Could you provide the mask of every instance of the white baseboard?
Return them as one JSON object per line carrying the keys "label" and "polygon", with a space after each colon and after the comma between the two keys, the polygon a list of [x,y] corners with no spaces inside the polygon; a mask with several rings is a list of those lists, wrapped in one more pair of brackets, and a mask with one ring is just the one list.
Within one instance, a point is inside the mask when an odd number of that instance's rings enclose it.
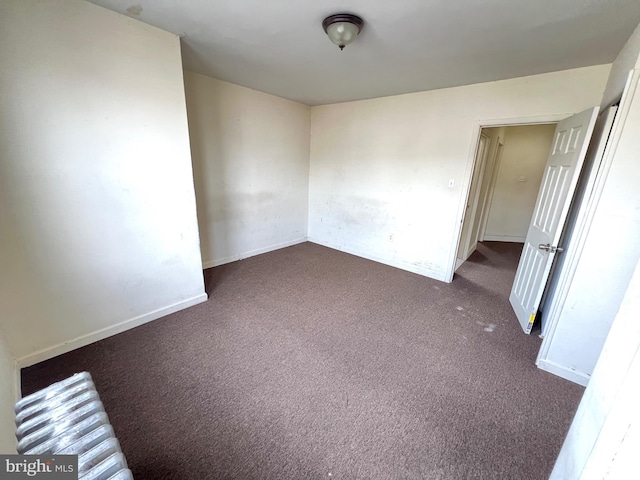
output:
{"label": "white baseboard", "polygon": [[459,258],[456,258],[456,262],[454,271],[458,271],[456,270],[466,261]]}
{"label": "white baseboard", "polygon": [[331,243],[318,240],[310,237],[307,241],[320,245],[373,261],[397,268],[444,282],[447,282],[444,275],[440,272],[436,272],[428,268],[423,266],[397,260],[391,260],[383,258],[353,249],[349,247],[345,247],[340,245],[335,245]]}
{"label": "white baseboard", "polygon": [[303,237],[290,241],[284,242],[253,250],[236,254],[218,259],[203,261],[203,268],[206,269],[211,268],[247,258],[269,252],[306,242],[308,237]]}
{"label": "white baseboard", "polygon": [[490,235],[485,235],[482,241],[490,241],[511,242],[524,243],[526,239],[526,237],[516,236],[512,236]]}
{"label": "white baseboard", "polygon": [[56,345],[38,351],[18,359],[17,364],[19,368],[27,367],[40,362],[68,352],[125,331],[173,313],[195,305],[207,301],[208,297],[205,292],[196,296],[156,310],[124,321],[96,331]]}
{"label": "white baseboard", "polygon": [[586,387],[588,384],[590,379],[590,375],[588,375],[583,372],[576,371],[547,360],[542,359],[537,364],[538,368],[578,384]]}

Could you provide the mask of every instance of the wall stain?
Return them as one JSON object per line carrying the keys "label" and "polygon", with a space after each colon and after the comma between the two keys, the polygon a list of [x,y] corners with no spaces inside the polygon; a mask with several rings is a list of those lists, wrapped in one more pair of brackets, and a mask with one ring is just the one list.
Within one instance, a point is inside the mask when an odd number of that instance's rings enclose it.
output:
{"label": "wall stain", "polygon": [[143,10],[142,6],[138,4],[139,5],[133,5],[126,9],[127,14],[134,16],[139,16]]}

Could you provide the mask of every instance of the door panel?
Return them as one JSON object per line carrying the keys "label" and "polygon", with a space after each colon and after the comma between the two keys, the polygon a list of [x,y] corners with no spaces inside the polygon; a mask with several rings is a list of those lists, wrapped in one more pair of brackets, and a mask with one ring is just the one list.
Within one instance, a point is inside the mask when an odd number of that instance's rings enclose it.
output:
{"label": "door panel", "polygon": [[534,212],[534,221],[533,226],[545,234],[550,235],[554,232],[558,225],[559,219],[558,214],[561,206],[560,201],[566,196],[569,185],[569,174],[571,170],[570,166],[561,165],[559,166],[548,166],[544,176],[543,187],[547,194],[543,197],[543,201]]}
{"label": "door panel", "polygon": [[546,166],[520,261],[510,296],[510,302],[523,329],[527,334],[531,331],[554,258],[562,249],[556,250],[582,166],[598,112],[598,106],[569,118],[559,123],[554,134],[555,138]]}

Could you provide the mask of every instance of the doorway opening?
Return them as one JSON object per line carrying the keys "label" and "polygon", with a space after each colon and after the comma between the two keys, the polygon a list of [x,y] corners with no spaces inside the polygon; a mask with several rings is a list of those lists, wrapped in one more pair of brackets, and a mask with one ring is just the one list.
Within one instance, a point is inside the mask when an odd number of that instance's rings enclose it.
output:
{"label": "doorway opening", "polygon": [[[496,200],[496,188],[494,188],[485,229],[483,235],[485,240],[524,240],[523,250],[509,297],[509,301],[524,332],[529,334],[539,317],[542,324],[542,331],[545,332],[544,318],[540,316],[540,306],[548,284],[556,256],[564,251],[565,247],[560,245],[565,226],[582,172],[582,167],[585,160],[598,115],[599,107],[593,107],[577,114],[559,120],[557,124],[548,126],[554,129],[551,144],[546,146],[548,154],[540,179],[533,184],[534,188],[514,187],[514,182],[526,184],[527,176],[511,173],[506,175],[511,196],[505,195],[502,202]],[[462,235],[464,221],[467,225],[466,235],[457,241],[470,246],[479,239],[472,237],[474,224],[478,219],[478,207],[482,191],[482,177],[488,161],[482,161],[489,156],[482,147],[494,132],[479,125],[476,149],[470,157],[469,187],[475,182],[474,188],[469,188],[466,208],[462,210],[460,230]],[[515,219],[522,221],[524,238],[510,234],[487,239],[490,226],[491,210],[497,205],[499,209],[508,208],[517,203],[514,196],[527,190],[534,192],[535,200],[529,207],[528,214],[519,213]],[[496,185],[499,181],[501,167],[505,165],[504,155],[508,142],[505,135]],[[531,151],[530,147],[525,149],[517,156],[516,167],[521,168],[523,164],[522,155]],[[465,247],[458,249],[456,244],[456,253],[466,254]],[[503,134],[510,125],[501,124]],[[503,225],[507,224],[504,216],[498,219]],[[464,210],[468,210],[474,214],[464,215]],[[545,122],[535,122],[549,124],[556,119]],[[528,126],[520,124],[517,128],[523,128]],[[452,277],[455,263],[452,261]]]}
{"label": "doorway opening", "polygon": [[478,242],[513,242],[521,245],[524,243],[535,205],[549,152],[553,141],[556,122],[539,124],[523,124],[481,128],[474,164],[456,258],[456,270],[478,249]]}

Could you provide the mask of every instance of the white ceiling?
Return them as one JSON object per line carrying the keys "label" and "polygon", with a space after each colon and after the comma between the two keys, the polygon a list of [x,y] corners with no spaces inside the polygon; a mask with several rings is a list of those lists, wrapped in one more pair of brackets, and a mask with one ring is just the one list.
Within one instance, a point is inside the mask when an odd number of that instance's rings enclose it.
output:
{"label": "white ceiling", "polygon": [[[90,0],[97,4],[182,36],[184,68],[223,80],[311,105],[324,104],[470,84],[612,62],[640,20],[640,0],[249,0]],[[359,37],[342,52],[327,38],[321,27],[322,19],[332,13],[355,13],[364,19],[365,25]]]}

